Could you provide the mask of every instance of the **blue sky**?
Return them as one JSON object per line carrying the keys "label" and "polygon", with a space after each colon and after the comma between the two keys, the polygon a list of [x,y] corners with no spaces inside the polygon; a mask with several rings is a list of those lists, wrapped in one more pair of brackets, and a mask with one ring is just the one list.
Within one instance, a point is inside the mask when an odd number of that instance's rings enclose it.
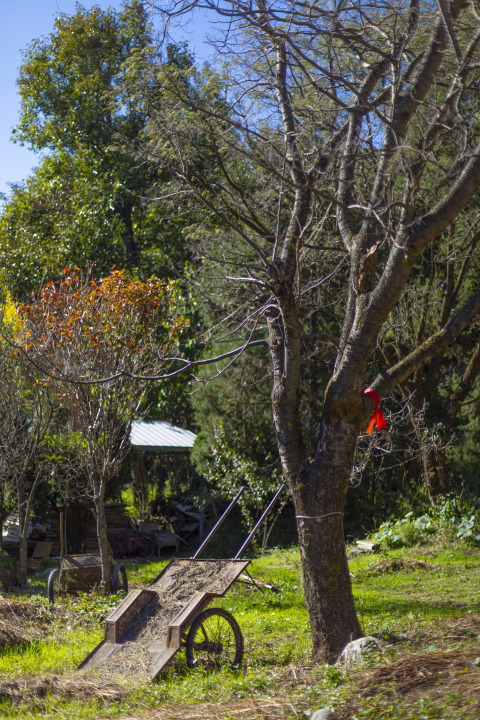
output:
{"label": "blue sky", "polygon": [[[3,0],[1,4],[2,36],[0,46],[0,95],[2,102],[0,117],[0,192],[9,193],[8,183],[21,181],[27,178],[33,168],[38,162],[38,157],[27,149],[10,141],[11,131],[18,121],[19,105],[16,84],[18,70],[22,60],[21,53],[33,39],[49,34],[53,29],[55,18],[58,13],[74,13],[76,4],[75,0],[18,0],[14,2]],[[208,56],[208,48],[201,42],[209,26],[204,16],[199,16],[189,25],[187,33],[176,32],[177,39],[186,39],[199,58]],[[81,4],[89,7],[95,4],[104,9],[112,7],[118,10],[122,5],[121,0],[98,0],[94,2],[85,1]]]}

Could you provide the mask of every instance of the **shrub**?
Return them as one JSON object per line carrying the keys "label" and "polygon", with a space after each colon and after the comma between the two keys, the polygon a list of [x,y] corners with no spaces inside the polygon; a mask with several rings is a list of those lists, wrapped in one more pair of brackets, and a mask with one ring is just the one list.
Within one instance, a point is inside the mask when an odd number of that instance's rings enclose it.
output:
{"label": "shrub", "polygon": [[18,581],[17,572],[17,564],[14,558],[8,555],[8,553],[2,549],[0,549],[0,582],[6,592],[11,592],[12,587],[16,585]]}
{"label": "shrub", "polygon": [[391,549],[426,544],[434,537],[439,540],[451,542],[456,540],[474,542],[480,542],[480,526],[478,512],[467,502],[460,503],[459,499],[442,497],[438,499],[437,506],[428,513],[414,519],[414,512],[409,512],[402,519],[384,522],[372,537],[377,542],[382,543],[384,548]]}

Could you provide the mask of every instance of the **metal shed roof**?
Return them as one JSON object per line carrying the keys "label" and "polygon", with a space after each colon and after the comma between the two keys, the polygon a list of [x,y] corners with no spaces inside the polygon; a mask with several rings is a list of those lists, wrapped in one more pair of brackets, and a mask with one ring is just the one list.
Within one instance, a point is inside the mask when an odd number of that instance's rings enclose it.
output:
{"label": "metal shed roof", "polygon": [[186,452],[193,447],[197,435],[189,431],[173,425],[166,421],[133,421],[130,436],[130,443],[142,450],[156,452]]}

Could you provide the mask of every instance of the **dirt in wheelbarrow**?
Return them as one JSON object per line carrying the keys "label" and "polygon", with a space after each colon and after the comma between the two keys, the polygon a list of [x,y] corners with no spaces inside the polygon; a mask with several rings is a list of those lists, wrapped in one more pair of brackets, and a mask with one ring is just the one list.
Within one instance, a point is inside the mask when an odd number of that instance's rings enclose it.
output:
{"label": "dirt in wheelbarrow", "polygon": [[182,565],[180,562],[172,575],[173,582],[165,589],[155,585],[148,586],[148,590],[154,590],[156,595],[139,613],[132,628],[138,633],[135,640],[125,643],[122,647],[96,667],[93,672],[105,678],[117,677],[142,682],[149,680],[149,668],[152,660],[146,648],[154,641],[165,638],[169,624],[189,601],[195,592],[224,593],[230,585],[231,579],[222,577],[223,568],[229,561],[216,560]]}

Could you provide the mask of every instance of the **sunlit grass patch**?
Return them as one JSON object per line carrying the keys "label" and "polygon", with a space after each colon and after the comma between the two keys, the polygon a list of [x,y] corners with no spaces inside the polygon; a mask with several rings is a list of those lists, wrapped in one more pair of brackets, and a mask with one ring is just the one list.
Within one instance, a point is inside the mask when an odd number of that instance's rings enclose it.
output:
{"label": "sunlit grass patch", "polygon": [[[173,664],[157,682],[133,686],[118,679],[123,695],[118,699],[73,698],[47,693],[45,697],[26,699],[15,706],[7,701],[0,702],[0,717],[22,720],[115,717],[141,715],[149,708],[167,708],[166,718],[189,717],[198,706],[206,716],[223,720],[228,717],[228,703],[246,713],[250,702],[276,698],[288,718],[288,701],[298,708],[314,709],[326,704],[339,710],[347,704],[355,686],[355,672],[312,664],[309,618],[302,597],[299,552],[295,549],[270,551],[254,560],[248,568],[253,577],[277,586],[279,593],[237,582],[223,598],[213,599],[211,606],[225,607],[239,621],[245,640],[244,668],[211,672],[187,669],[183,652],[178,653]],[[480,552],[466,546],[419,547],[359,556],[350,562],[355,602],[365,633],[386,631],[406,637],[399,645],[385,646],[382,653],[374,653],[365,660],[362,672],[370,672],[373,666],[393,662],[408,652],[438,653],[453,650],[480,654],[476,628],[480,626],[480,607],[477,589],[480,585]],[[0,654],[0,675],[2,679],[28,677],[81,676],[74,669],[103,637],[103,621],[121,599],[88,593],[77,597],[71,596],[58,602],[58,614],[47,623],[41,640]],[[355,718],[368,720],[382,713],[391,718],[414,717],[400,712],[407,701],[399,698],[392,711],[389,695],[381,692],[360,702],[355,709]],[[169,561],[128,564],[129,579],[134,586],[149,584]],[[439,717],[440,700],[431,699],[431,688],[424,688],[411,702],[428,720]],[[25,602],[35,607],[39,618],[49,616],[48,602],[38,596],[22,597]],[[457,712],[459,697],[452,701],[452,711]],[[456,688],[444,688],[454,698]]]}
{"label": "sunlit grass patch", "polygon": [[19,647],[7,648],[0,654],[0,677],[21,675],[30,676],[38,674],[51,673],[66,674],[74,671],[85,656],[88,648],[93,648],[101,639],[104,632],[100,629],[79,629],[66,631],[60,635],[52,632],[52,638],[41,641],[36,641]]}

